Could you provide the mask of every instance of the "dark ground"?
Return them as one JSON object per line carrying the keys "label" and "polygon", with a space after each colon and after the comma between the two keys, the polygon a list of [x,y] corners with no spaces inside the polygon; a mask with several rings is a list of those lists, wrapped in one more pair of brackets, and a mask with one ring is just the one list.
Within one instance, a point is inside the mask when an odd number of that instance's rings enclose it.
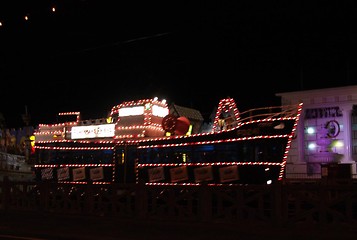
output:
{"label": "dark ground", "polygon": [[286,227],[273,227],[260,223],[243,224],[233,223],[229,224],[223,223],[186,222],[170,221],[138,221],[105,217],[58,215],[39,213],[32,213],[24,212],[18,213],[0,211],[0,239],[30,239],[34,240],[55,239],[63,240],[68,239],[74,240],[79,239],[83,239],[87,240],[94,239],[109,240],[113,239],[128,240],[141,239],[139,240],[150,239],[160,240],[165,239],[176,240],[203,239],[207,240],[212,239],[222,239],[226,240],[231,239],[248,239],[252,240],[257,239],[293,240],[322,239],[357,239],[357,224],[334,224],[323,226],[312,224],[297,225]]}

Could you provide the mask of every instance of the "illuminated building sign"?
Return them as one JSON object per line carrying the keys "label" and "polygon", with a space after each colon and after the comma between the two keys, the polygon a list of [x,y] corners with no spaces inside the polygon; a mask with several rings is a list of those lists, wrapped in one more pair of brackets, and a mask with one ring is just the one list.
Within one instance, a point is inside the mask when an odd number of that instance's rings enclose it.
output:
{"label": "illuminated building sign", "polygon": [[318,108],[310,109],[306,109],[305,112],[305,119],[309,119],[324,118],[342,117],[343,116],[342,112],[338,106],[334,107]]}
{"label": "illuminated building sign", "polygon": [[80,139],[97,138],[110,137],[114,137],[115,133],[115,124],[103,124],[105,125],[100,125],[80,126],[76,126],[72,127],[71,132],[71,139]]}

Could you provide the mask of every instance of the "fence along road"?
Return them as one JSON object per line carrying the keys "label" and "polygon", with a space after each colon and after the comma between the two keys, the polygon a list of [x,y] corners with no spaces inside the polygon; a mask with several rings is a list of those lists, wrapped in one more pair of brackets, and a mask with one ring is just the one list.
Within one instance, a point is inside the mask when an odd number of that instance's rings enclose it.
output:
{"label": "fence along road", "polygon": [[357,223],[357,188],[355,182],[350,181],[341,183],[320,182],[305,184],[242,185],[232,186],[149,186],[137,184],[85,185],[71,185],[45,182],[41,183],[29,182],[14,182],[3,180],[0,184],[0,209],[5,212],[22,212],[46,215],[62,215],[69,216],[110,218],[118,220],[132,221],[205,223],[245,225],[252,223],[272,227],[280,227],[315,224],[332,226],[341,225],[351,226]]}

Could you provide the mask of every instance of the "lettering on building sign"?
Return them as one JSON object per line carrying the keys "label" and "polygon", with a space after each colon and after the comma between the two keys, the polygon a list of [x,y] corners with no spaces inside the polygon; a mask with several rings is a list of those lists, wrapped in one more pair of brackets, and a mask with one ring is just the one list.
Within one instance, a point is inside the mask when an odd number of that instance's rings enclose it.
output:
{"label": "lettering on building sign", "polygon": [[335,120],[331,120],[329,121],[325,124],[325,128],[329,131],[327,131],[327,136],[331,138],[337,137],[340,132],[340,127],[339,123]]}
{"label": "lettering on building sign", "polygon": [[311,119],[322,118],[341,117],[343,116],[342,111],[338,106],[334,107],[319,108],[311,109],[306,109],[305,112],[305,119]]}

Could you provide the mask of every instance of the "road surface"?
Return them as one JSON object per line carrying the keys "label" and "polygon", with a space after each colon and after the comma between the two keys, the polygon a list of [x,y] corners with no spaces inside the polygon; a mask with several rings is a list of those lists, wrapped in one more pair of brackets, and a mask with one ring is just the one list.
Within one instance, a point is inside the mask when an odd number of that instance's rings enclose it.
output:
{"label": "road surface", "polygon": [[336,224],[324,226],[320,226],[312,224],[308,224],[285,227],[273,227],[260,223],[240,224],[232,222],[231,224],[221,223],[188,222],[170,221],[135,221],[132,219],[124,219],[108,217],[79,216],[23,212],[16,212],[0,211],[0,239],[45,240],[53,239],[60,240],[91,240],[95,239],[108,240],[145,240],[149,239],[162,240],[201,240],[242,240],[247,239],[251,240],[272,239],[277,240],[282,239],[287,240],[316,239],[342,239],[344,240],[357,238],[357,227],[350,224]]}

